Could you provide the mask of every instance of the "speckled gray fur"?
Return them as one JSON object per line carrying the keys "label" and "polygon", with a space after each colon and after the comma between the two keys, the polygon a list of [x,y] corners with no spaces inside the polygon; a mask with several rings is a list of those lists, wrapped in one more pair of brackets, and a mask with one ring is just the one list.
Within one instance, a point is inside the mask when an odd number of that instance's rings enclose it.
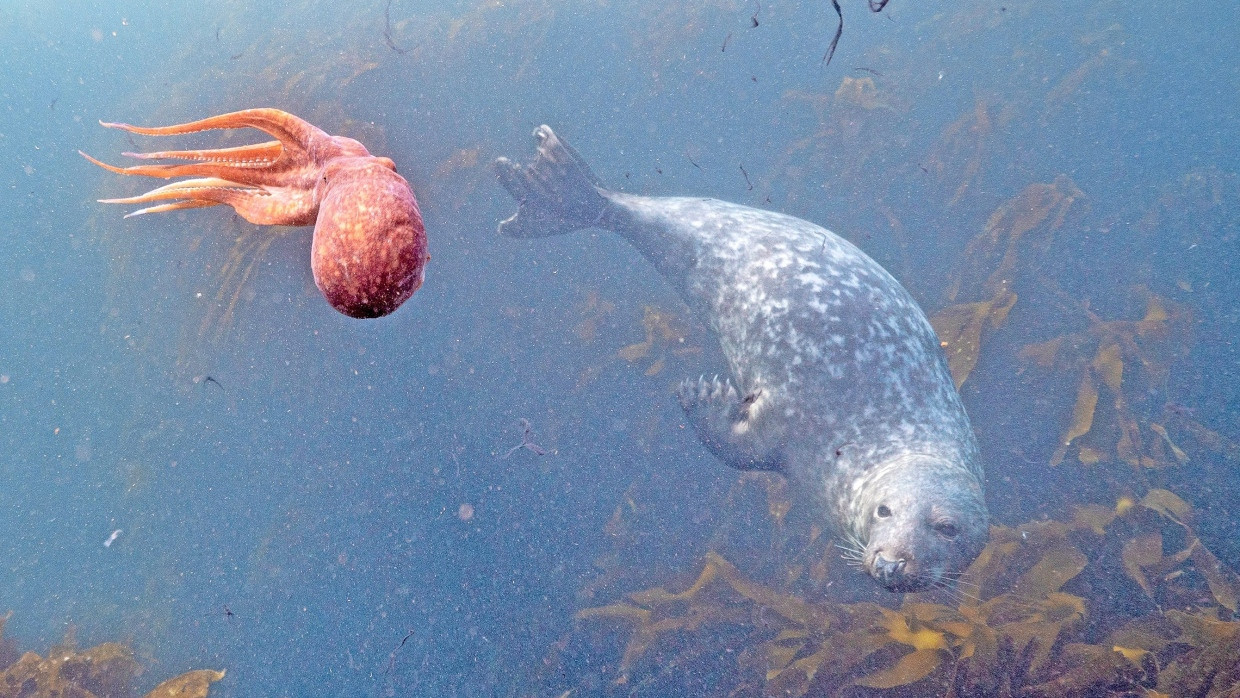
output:
{"label": "speckled gray fur", "polygon": [[539,143],[539,158],[527,169],[501,158],[496,164],[501,182],[522,203],[518,214],[501,224],[501,233],[513,237],[538,237],[592,225],[623,235],[676,287],[691,307],[717,334],[728,364],[727,379],[685,381],[679,399],[702,439],[719,457],[735,467],[779,470],[820,497],[837,527],[867,547],[867,566],[884,546],[912,559],[928,544],[904,530],[902,541],[874,545],[871,530],[878,504],[903,497],[928,521],[953,517],[969,527],[964,545],[919,582],[892,582],[888,588],[907,590],[933,585],[974,558],[985,538],[986,519],[976,441],[932,327],[911,296],[891,275],[854,245],[821,227],[791,216],[711,199],[635,196],[604,190],[581,158],[544,126],[534,133]]}

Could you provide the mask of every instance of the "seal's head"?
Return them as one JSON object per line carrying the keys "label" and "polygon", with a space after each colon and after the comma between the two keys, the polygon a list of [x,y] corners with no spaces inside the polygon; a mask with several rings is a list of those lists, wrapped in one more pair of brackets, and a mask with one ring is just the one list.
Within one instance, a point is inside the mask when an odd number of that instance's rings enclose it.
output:
{"label": "seal's head", "polygon": [[931,456],[909,455],[881,468],[881,474],[862,486],[852,527],[865,547],[860,564],[870,575],[888,590],[894,592],[912,592],[951,587],[962,572],[980,553],[988,537],[988,518],[981,485],[976,476],[967,468]]}

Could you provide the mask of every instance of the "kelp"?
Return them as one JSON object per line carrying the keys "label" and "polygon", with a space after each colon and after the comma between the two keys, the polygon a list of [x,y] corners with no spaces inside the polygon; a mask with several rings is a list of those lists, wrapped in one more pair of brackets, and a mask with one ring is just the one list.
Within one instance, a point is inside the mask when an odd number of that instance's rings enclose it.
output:
{"label": "kelp", "polygon": [[[1224,460],[1234,464],[1240,464],[1240,444],[1204,426],[1170,404],[1163,406],[1167,424],[1175,425],[1199,448],[1205,451],[1219,454]],[[1176,452],[1182,452],[1177,447]]]}
{"label": "kelp", "polygon": [[716,69],[685,47],[707,42],[720,47],[725,36],[721,31],[716,39],[708,33],[719,27],[720,20],[741,10],[745,5],[739,0],[705,0],[698,2],[661,3],[650,8],[638,5],[615,5],[614,8],[622,11],[630,21],[625,22],[633,56],[641,57],[651,77],[650,91],[658,95],[677,83],[673,78],[681,71],[688,69],[713,77]]}
{"label": "kelp", "polygon": [[835,105],[843,107],[849,106],[867,110],[883,109],[890,111],[898,111],[880,95],[873,79],[869,77],[854,78],[845,76],[834,94]]}
{"label": "kelp", "polygon": [[[1115,71],[1104,70],[1117,60],[1114,54],[1115,48],[1122,46],[1127,37],[1121,29],[1115,27],[1115,31],[1101,32],[1095,36],[1086,38],[1086,42],[1095,43],[1103,42],[1108,43],[1086,59],[1081,64],[1058,80],[1044,97],[1044,106],[1041,120],[1043,124],[1048,124],[1068,105],[1079,96],[1082,86],[1092,79],[1101,79],[1097,76],[1105,75],[1109,79],[1115,79]],[[1129,66],[1132,62],[1124,61]]]}
{"label": "kelp", "polygon": [[[688,324],[672,312],[650,305],[644,305],[639,330],[645,335],[643,340],[625,345],[586,366],[578,375],[575,388],[581,390],[598,378],[606,368],[618,359],[639,366],[644,376],[651,377],[661,374],[671,359],[701,353],[702,347],[691,339],[691,331]],[[583,344],[593,344],[599,337],[600,329],[604,324],[617,325],[611,318],[617,309],[614,303],[601,297],[595,289],[586,291],[586,298],[573,309],[580,319],[572,330]]]}
{"label": "kelp", "polygon": [[701,352],[700,347],[685,344],[689,334],[683,324],[673,313],[646,304],[643,308],[642,326],[645,333],[645,340],[622,347],[616,355],[630,363],[635,363],[651,357],[653,351],[653,359],[646,367],[643,372],[647,377],[656,375],[664,369],[667,354],[678,356]]}
{"label": "kelp", "polygon": [[[579,611],[576,617],[583,623],[629,626],[630,630],[615,685],[628,685],[653,668],[648,658],[658,646],[659,664],[688,672],[706,644],[724,630],[745,632],[744,649],[734,654],[738,681],[731,694],[776,695],[883,695],[914,687],[917,695],[982,696],[1230,696],[1240,684],[1240,621],[1234,619],[1240,577],[1220,563],[1192,532],[1193,508],[1172,492],[1155,488],[1140,498],[1123,497],[1113,506],[1079,506],[1071,518],[993,527],[989,543],[965,575],[965,584],[946,601],[934,593],[906,595],[898,609],[867,602],[835,603],[806,599],[789,584],[779,586],[753,581],[717,552],[707,552],[700,574],[680,592],[657,586],[616,602]],[[1129,579],[1152,603],[1117,606],[1108,600]],[[1122,572],[1113,567],[1115,549],[1122,550]]]}
{"label": "kelp", "polygon": [[[1003,286],[1011,283],[1016,272],[1023,247],[1037,247],[1044,251],[1048,248],[1074,208],[1085,200],[1085,195],[1068,176],[1060,174],[1051,183],[1035,183],[1027,186],[1015,197],[999,206],[989,217],[981,233],[969,242],[965,250],[965,257],[973,268],[980,271],[992,269],[982,286],[987,295],[995,295]],[[965,279],[964,275],[957,275],[948,294],[949,300],[955,300]]]}
{"label": "kelp", "polygon": [[[880,162],[892,136],[889,130],[892,124],[900,123],[899,115],[906,113],[909,107],[907,97],[880,78],[844,76],[833,91],[829,87],[821,92],[792,88],[783,91],[780,98],[790,112],[807,121],[806,128],[788,143],[770,167],[763,169],[771,175],[759,175],[755,183],[763,194],[785,189],[788,204],[806,196],[814,196],[817,188],[834,191],[837,185],[847,182],[849,189],[858,188],[857,182],[870,179],[874,174],[866,166]],[[818,172],[824,161],[833,163],[829,171]],[[867,198],[867,205],[883,200],[881,196]]]}
{"label": "kelp", "polygon": [[163,682],[150,691],[145,698],[191,698],[207,696],[210,689],[210,684],[223,679],[226,671],[202,670],[194,670]]}
{"label": "kelp", "polygon": [[[1191,316],[1187,309],[1147,291],[1140,291],[1145,297],[1145,312],[1140,320],[1103,320],[1087,308],[1081,308],[1090,323],[1086,331],[1064,335],[1024,347],[1018,355],[1023,362],[1045,369],[1064,368],[1079,375],[1077,392],[1069,423],[1050,459],[1050,465],[1060,465],[1075,444],[1077,460],[1088,465],[1113,459],[1136,467],[1153,468],[1186,463],[1188,454],[1174,442],[1163,424],[1141,417],[1130,406],[1129,393],[1165,384],[1171,361],[1180,354],[1190,336]],[[1106,438],[1086,439],[1095,432],[1095,417],[1104,393],[1108,398],[1114,426]]]}
{"label": "kelp", "polygon": [[949,368],[955,385],[958,390],[976,366],[980,354],[982,333],[988,324],[991,330],[999,329],[1017,301],[1017,295],[1003,287],[991,300],[952,305],[940,310],[930,319],[947,357]]}
{"label": "kelp", "polygon": [[[945,127],[923,166],[938,179],[957,182],[952,194],[944,206],[950,208],[958,204],[978,179],[989,151],[994,128],[990,104],[980,96],[975,102],[973,110],[965,113]],[[957,165],[962,159],[964,163],[957,169]]]}
{"label": "kelp", "polygon": [[575,327],[574,332],[581,342],[587,344],[592,343],[597,338],[599,327],[616,309],[615,304],[607,299],[602,298],[597,289],[591,289],[586,292],[586,297],[582,303],[575,308],[575,313],[582,318]]}
{"label": "kelp", "polygon": [[1220,245],[1234,244],[1240,236],[1240,225],[1235,214],[1236,205],[1240,198],[1240,174],[1223,170],[1216,166],[1207,166],[1191,170],[1169,185],[1137,221],[1136,230],[1144,236],[1161,240],[1168,239],[1185,248],[1197,249],[1203,243],[1216,242]]}
{"label": "kelp", "polygon": [[[978,287],[983,300],[953,304],[935,313],[931,320],[946,353],[954,382],[959,389],[975,367],[980,354],[982,332],[988,324],[994,331],[1004,323],[1019,297],[1013,289],[1021,256],[1034,247],[1044,251],[1064,224],[1070,212],[1084,199],[1084,195],[1068,177],[1060,175],[1051,182],[1030,184],[1017,196],[998,207],[989,218],[982,232],[968,243],[964,256],[966,267],[956,274],[947,291],[948,302],[958,301],[964,287]],[[986,279],[979,284],[970,279],[985,273]]]}
{"label": "kelp", "polygon": [[[1047,291],[1072,322],[1086,321],[1087,328],[1023,346],[1017,353],[1019,372],[1036,369],[1075,376],[1075,397],[1066,409],[1065,424],[1047,462],[1056,466],[1071,455],[1085,466],[1114,461],[1141,468],[1161,468],[1188,463],[1191,455],[1178,441],[1184,436],[1168,430],[1172,414],[1160,419],[1146,403],[1149,393],[1166,387],[1172,362],[1187,353],[1192,344],[1193,317],[1187,307],[1138,286],[1133,293],[1146,305],[1143,316],[1135,320],[1108,320],[1064,292],[1041,268],[1049,258],[1060,230],[1087,198],[1069,178],[1060,174],[1053,182],[1033,184],[992,212],[982,233],[967,243],[962,267],[947,289],[947,299],[956,303],[936,312],[932,321],[946,354],[955,384],[960,388],[977,365],[985,332],[997,330],[1007,321],[1021,294],[1032,298]],[[1185,431],[1200,426],[1186,418],[1173,420]],[[982,300],[957,302],[966,293]]]}
{"label": "kelp", "polygon": [[1240,687],[1240,622],[1217,620],[1197,614],[1173,610],[1167,612],[1167,619],[1180,633],[1171,641],[1188,648],[1161,673],[1164,681],[1160,681],[1160,689],[1164,685],[1180,689],[1166,695],[1234,696]]}
{"label": "kelp", "polygon": [[235,231],[233,243],[224,262],[216,273],[218,284],[215,294],[207,301],[208,305],[200,322],[198,334],[199,339],[223,340],[226,334],[233,329],[235,312],[239,303],[248,292],[252,298],[253,291],[250,287],[250,282],[256,269],[260,266],[270,248],[279,237],[288,234],[289,228],[277,228],[270,231],[239,222],[235,217],[231,222]]}
{"label": "kelp", "polygon": [[[0,669],[0,698],[123,698],[136,695],[131,685],[143,670],[135,659],[133,650],[121,643],[107,642],[85,650],[76,650],[73,631],[71,627],[62,643],[51,647],[45,658],[34,652],[26,652]],[[206,698],[211,684],[224,678],[225,671],[195,670],[163,682],[146,694],[144,698]],[[10,616],[11,612],[0,619],[0,632]]]}

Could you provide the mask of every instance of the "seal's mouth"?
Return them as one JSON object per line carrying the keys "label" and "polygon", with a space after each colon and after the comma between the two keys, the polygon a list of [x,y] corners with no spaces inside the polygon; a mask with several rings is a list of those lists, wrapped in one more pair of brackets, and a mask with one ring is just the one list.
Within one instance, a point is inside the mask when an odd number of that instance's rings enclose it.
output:
{"label": "seal's mouth", "polygon": [[909,593],[925,591],[942,585],[933,579],[923,575],[907,575],[883,576],[872,572],[871,576],[886,590],[893,593]]}
{"label": "seal's mouth", "polygon": [[903,558],[895,559],[889,559],[880,554],[875,554],[866,567],[871,577],[887,590],[894,593],[906,593],[924,591],[941,585],[936,576],[917,570],[911,561]]}

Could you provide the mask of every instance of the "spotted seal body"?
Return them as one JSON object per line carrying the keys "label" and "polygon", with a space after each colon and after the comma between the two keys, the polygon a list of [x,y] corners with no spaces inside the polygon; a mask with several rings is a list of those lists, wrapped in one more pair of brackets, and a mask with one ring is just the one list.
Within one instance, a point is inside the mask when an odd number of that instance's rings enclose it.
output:
{"label": "spotted seal body", "polygon": [[728,379],[686,381],[679,389],[679,400],[702,442],[723,461],[737,468],[775,470],[818,497],[838,531],[856,544],[855,555],[872,576],[891,591],[913,591],[948,585],[979,553],[986,540],[988,527],[976,441],[932,327],[908,292],[878,264],[853,245],[820,226],[790,216],[711,199],[633,196],[604,189],[580,156],[543,125],[535,131],[539,154],[527,168],[500,157],[495,166],[502,185],[521,203],[517,214],[500,224],[500,233],[514,238],[542,237],[590,227],[615,231],[630,241],[679,291],[693,310],[716,332],[729,365]]}

